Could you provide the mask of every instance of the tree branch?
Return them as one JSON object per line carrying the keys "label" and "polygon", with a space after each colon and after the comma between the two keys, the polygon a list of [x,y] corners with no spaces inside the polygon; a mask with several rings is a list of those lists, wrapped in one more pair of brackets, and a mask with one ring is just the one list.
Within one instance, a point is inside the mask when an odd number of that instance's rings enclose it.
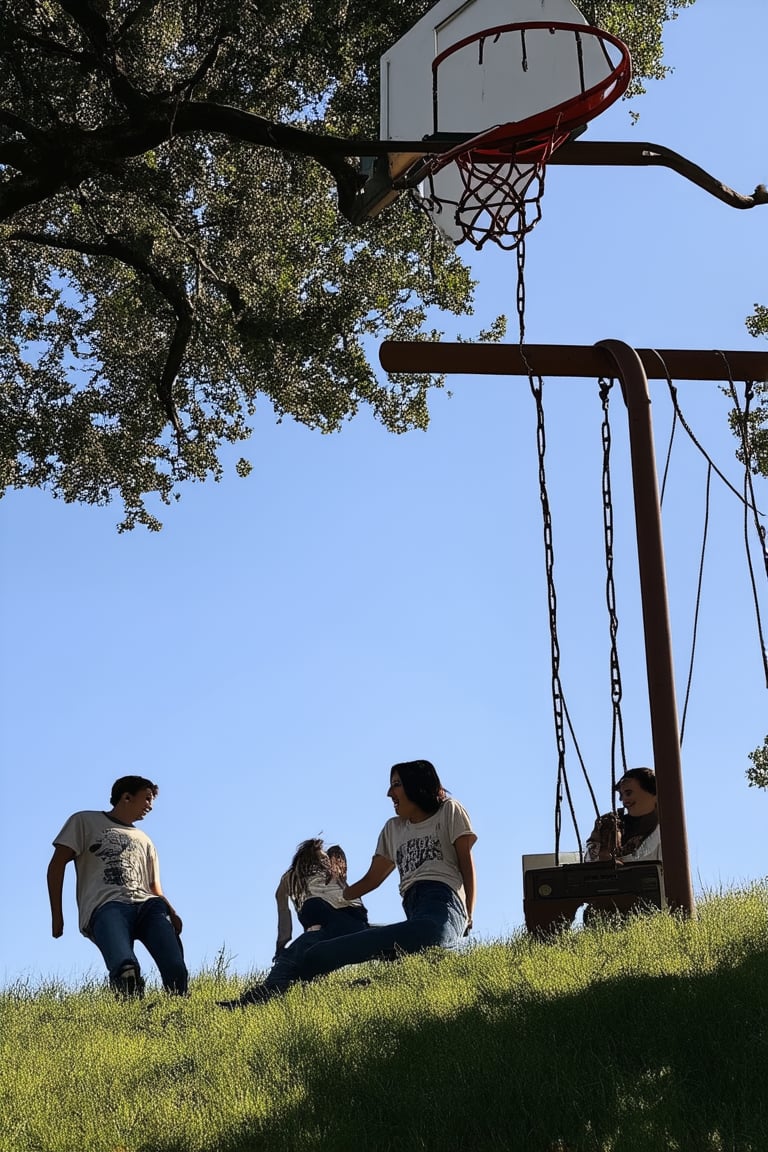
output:
{"label": "tree branch", "polygon": [[4,29],[7,39],[11,40],[15,37],[52,56],[58,56],[74,61],[82,67],[92,66],[95,62],[94,57],[88,53],[80,52],[50,38],[34,33],[22,25],[15,23]]}
{"label": "tree branch", "polygon": [[105,73],[116,99],[125,106],[130,115],[138,115],[144,111],[148,98],[146,93],[139,89],[127,75],[115,48],[110,26],[94,5],[87,0],[58,0],[60,7],[72,18],[88,41],[94,51],[94,66]]}
{"label": "tree branch", "polygon": [[0,122],[10,129],[10,130],[23,136],[26,140],[44,144],[47,139],[47,133],[40,129],[30,122],[22,118],[6,108],[0,108]]}
{"label": "tree branch", "polygon": [[184,93],[191,94],[195,87],[199,84],[215,62],[222,44],[226,37],[228,30],[222,22],[219,27],[210,48],[205,54],[201,62],[189,78],[178,81],[171,89],[155,94],[160,98],[167,98],[174,99]]}
{"label": "tree branch", "polygon": [[130,30],[138,21],[151,14],[158,5],[161,0],[140,0],[140,2],[133,11],[128,13],[125,17],[116,34],[113,41],[115,45],[119,44],[125,37]]}
{"label": "tree branch", "polygon": [[178,375],[193,329],[194,312],[181,279],[175,281],[161,273],[146,257],[117,237],[109,235],[103,243],[90,242],[69,236],[57,236],[17,229],[8,235],[9,240],[34,244],[38,246],[78,252],[87,255],[111,258],[127,265],[146,277],[171,306],[176,317],[176,324],[163,369],[157,384],[157,393],[166,415],[173,427],[179,441],[184,439],[185,435],[173,397],[173,386]]}
{"label": "tree branch", "polygon": [[[64,184],[61,174],[52,169],[39,176],[21,176],[0,184],[0,222],[10,219],[25,208],[45,200],[59,192]],[[2,152],[6,151],[11,145],[6,145]]]}
{"label": "tree branch", "polygon": [[177,322],[157,388],[158,396],[165,412],[174,429],[179,447],[186,437],[173,396],[173,387],[179,373],[193,331],[193,313],[187,299],[188,309],[181,315],[177,315]]}
{"label": "tree branch", "polygon": [[243,299],[237,284],[223,279],[207,261],[199,249],[188,239],[181,234],[166,210],[158,205],[154,205],[163,218],[171,234],[175,240],[189,251],[199,268],[205,269],[211,281],[221,292],[227,300],[236,318],[242,313],[244,306]]}

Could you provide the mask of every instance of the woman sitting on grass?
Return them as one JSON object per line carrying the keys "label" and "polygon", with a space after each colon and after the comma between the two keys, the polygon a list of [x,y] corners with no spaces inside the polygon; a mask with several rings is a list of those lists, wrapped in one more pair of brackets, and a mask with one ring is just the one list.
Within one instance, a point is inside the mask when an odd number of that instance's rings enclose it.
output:
{"label": "woman sitting on grass", "polygon": [[324,852],[322,839],[315,838],[304,841],[299,845],[289,868],[282,876],[275,895],[278,909],[278,931],[276,949],[276,957],[291,940],[293,929],[290,906],[292,901],[301,926],[307,931],[329,929],[331,935],[340,935],[350,931],[358,931],[368,926],[367,913],[360,899],[346,900],[343,893],[347,882],[347,863],[345,853],[339,845],[334,845]]}
{"label": "woman sitting on grass", "polygon": [[406,919],[395,924],[369,928],[344,937],[328,938],[327,929],[305,933],[279,954],[265,981],[247,990],[240,999],[221,1006],[233,1007],[259,1003],[285,991],[294,981],[307,980],[340,968],[378,958],[393,958],[400,953],[413,953],[429,947],[453,948],[471,929],[475,894],[475,872],[471,852],[476,839],[467,813],[457,801],[447,797],[433,764],[423,759],[393,766],[387,795],[392,799],[396,813],[383,827],[370,868],[361,880],[343,890],[346,900],[355,900],[378,887],[397,866]]}

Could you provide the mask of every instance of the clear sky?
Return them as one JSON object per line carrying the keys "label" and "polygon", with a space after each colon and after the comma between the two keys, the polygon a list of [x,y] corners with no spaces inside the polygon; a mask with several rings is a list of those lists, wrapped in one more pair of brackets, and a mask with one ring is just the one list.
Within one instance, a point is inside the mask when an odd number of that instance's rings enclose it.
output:
{"label": "clear sky", "polygon": [[[365,415],[329,438],[287,422],[278,426],[267,403],[261,404],[247,452],[255,467],[246,481],[235,477],[233,453],[224,482],[186,489],[180,502],[162,511],[163,533],[116,533],[120,510],[67,506],[40,493],[10,493],[0,505],[2,544],[0,701],[5,807],[2,876],[3,982],[54,976],[72,982],[103,971],[99,953],[77,931],[72,868],[65,889],[65,936],[52,940],[44,878],[53,838],[73,810],[107,807],[111,783],[121,774],[143,773],[161,785],[156,807],[143,826],[159,848],[164,888],[184,919],[186,956],[195,971],[223,950],[240,973],[269,964],[276,934],[274,889],[298,842],[313,834],[344,843],[354,879],[365,870],[391,806],[385,795],[393,762],[428,757],[472,817],[478,836],[476,938],[497,939],[522,924],[521,854],[552,851],[556,765],[533,404],[524,379],[456,376],[433,399],[430,431],[394,438]],[[666,169],[552,168],[548,175],[542,220],[527,242],[527,337],[532,343],[591,343],[610,337],[640,347],[754,349],[743,323],[756,301],[768,303],[768,206],[736,212]],[[767,795],[746,786],[747,755],[768,732],[768,701],[744,555],[742,506],[718,481],[713,487],[698,644],[683,751],[691,866],[696,892],[763,878]],[[593,124],[586,139],[647,139],[681,152],[742,193],[768,180],[764,95],[768,10],[762,0],[700,0],[666,30],[666,59],[675,72],[632,105],[641,115],[635,127],[623,102]],[[602,809],[610,808],[610,692],[601,528],[599,399],[595,382],[547,380],[548,453],[564,692]],[[613,406],[617,595],[629,764],[652,763],[623,406],[617,394]],[[664,509],[665,543],[680,706],[687,677],[704,511],[705,464],[683,435],[677,434]],[[514,325],[515,255],[466,250],[479,284],[475,317],[441,321],[448,337],[470,336],[504,310]],[[726,417],[728,404],[716,384],[680,383],[681,406],[698,437],[738,487],[742,479]],[[662,463],[672,418],[666,383],[652,385],[657,454]],[[366,900],[375,922],[401,918],[395,877]],[[575,784],[583,835],[593,822],[585,789]],[[768,626],[768,587],[758,566],[763,622]],[[758,505],[768,512],[768,481],[758,481]],[[576,780],[578,764],[569,746],[569,772]],[[576,843],[566,822],[562,848]]]}

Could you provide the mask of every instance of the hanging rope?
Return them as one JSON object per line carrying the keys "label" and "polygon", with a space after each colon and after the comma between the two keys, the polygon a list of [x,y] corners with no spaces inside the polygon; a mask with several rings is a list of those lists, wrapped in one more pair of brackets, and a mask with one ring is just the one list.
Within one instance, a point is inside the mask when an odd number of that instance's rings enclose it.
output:
{"label": "hanging rope", "polygon": [[[744,497],[717,466],[698,439],[687,422],[679,404],[677,388],[673,382],[665,361],[658,351],[652,350],[659,360],[664,370],[672,404],[674,409],[673,428],[667,455],[667,466],[664,473],[664,484],[666,483],[667,471],[674,433],[675,422],[678,420],[694,445],[724,484],[737,498],[740,502],[744,502]],[[754,512],[760,514],[753,501],[749,506]],[[660,502],[663,502],[664,490],[663,485]]]}
{"label": "hanging rope", "polygon": [[[677,406],[675,405],[673,409],[673,416],[668,446],[666,456],[660,495],[660,508],[663,508],[663,504],[673,445],[677,426],[678,416]],[[668,381],[670,388],[673,387],[671,381]]]}
{"label": "hanging rope", "polygon": [[601,377],[599,381],[599,392],[603,413],[601,433],[603,451],[602,484],[603,523],[606,572],[606,602],[608,611],[610,640],[610,668],[612,715],[611,760],[612,810],[616,813],[616,787],[619,778],[616,771],[617,749],[620,753],[622,770],[621,776],[626,774],[627,766],[621,705],[623,692],[617,642],[619,624],[617,615],[613,566],[614,552],[613,509],[610,465],[611,459],[611,431],[609,415],[609,398],[613,382]]}
{"label": "hanging rope", "polygon": [[[677,390],[661,357],[657,351],[657,356],[663,363],[673,407],[673,416],[660,493],[660,507],[663,507],[665,493],[676,429],[679,420],[694,444],[707,461],[704,526],[698,573],[696,600],[687,681],[680,730],[680,747],[683,743],[694,668],[703,581],[703,575],[709,524],[710,498],[712,472],[717,470],[712,460],[697,440],[680,411]],[[724,476],[718,472],[719,476],[734,493],[741,499],[741,495],[730,484]]]}
{"label": "hanging rope", "polygon": [[662,487],[661,502],[664,493],[675,425],[678,419],[697,450],[704,456],[708,465],[704,532],[700,562],[691,655],[685,701],[681,725],[680,742],[682,746],[693,671],[703,574],[704,554],[707,540],[711,475],[713,471],[742,504],[744,509],[744,531],[746,559],[749,573],[766,684],[768,688],[768,657],[763,631],[756,583],[749,544],[749,512],[752,512],[768,577],[768,554],[765,529],[759,522],[760,513],[756,503],[751,471],[751,449],[749,441],[748,419],[749,405],[753,396],[752,383],[745,383],[745,412],[742,412],[731,369],[725,353],[718,351],[725,364],[729,383],[728,391],[733,401],[738,416],[745,470],[744,490],[741,494],[730,482],[716,465],[699,441],[686,421],[679,405],[678,392],[663,358],[658,351],[653,351],[663,366],[675,414]]}
{"label": "hanging rope", "polygon": [[704,524],[699,566],[690,659],[680,730],[680,747],[683,742],[692,681],[697,640],[705,557],[708,534],[710,502],[711,479],[713,467],[710,461],[707,471]]}
{"label": "hanging rope", "polygon": [[720,352],[728,373],[729,389],[737,413],[741,438],[744,469],[744,535],[745,551],[750,578],[766,687],[768,688],[768,653],[763,632],[755,574],[751,554],[749,534],[749,508],[753,511],[754,523],[760,543],[768,578],[768,554],[765,549],[765,532],[759,522],[755,501],[751,467],[752,455],[749,433],[749,407],[754,394],[752,381],[745,382],[745,402],[743,412],[740,404],[730,367],[724,353]]}

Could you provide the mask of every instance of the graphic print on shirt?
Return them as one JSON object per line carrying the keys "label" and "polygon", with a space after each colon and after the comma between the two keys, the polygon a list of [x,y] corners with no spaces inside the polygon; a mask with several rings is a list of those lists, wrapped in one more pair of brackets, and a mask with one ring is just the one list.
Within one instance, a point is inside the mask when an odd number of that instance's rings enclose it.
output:
{"label": "graphic print on shirt", "polygon": [[144,870],[145,854],[143,845],[134,838],[117,828],[105,829],[100,840],[89,847],[89,852],[104,862],[103,881],[105,885],[113,885],[141,895],[144,891]]}
{"label": "graphic print on shirt", "polygon": [[396,861],[401,879],[404,880],[423,864],[432,860],[443,860],[444,858],[439,837],[434,835],[428,835],[420,837],[414,837],[404,842],[396,850]]}

